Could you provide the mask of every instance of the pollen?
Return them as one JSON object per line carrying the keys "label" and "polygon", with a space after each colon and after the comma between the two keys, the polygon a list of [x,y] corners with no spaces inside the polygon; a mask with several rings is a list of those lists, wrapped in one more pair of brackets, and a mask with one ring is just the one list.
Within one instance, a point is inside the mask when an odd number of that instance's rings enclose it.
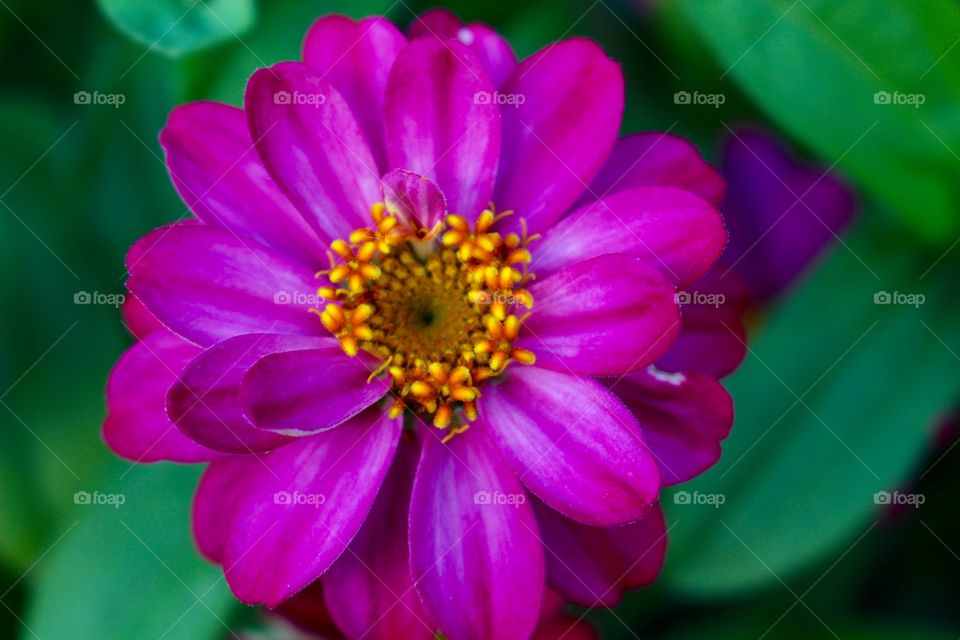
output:
{"label": "pollen", "polygon": [[345,353],[354,357],[362,350],[382,360],[380,366],[371,373],[370,380],[386,375],[391,378],[393,399],[389,411],[393,418],[409,412],[445,431],[444,441],[466,431],[477,416],[483,383],[503,374],[511,363],[530,365],[536,360],[532,352],[512,346],[535,301],[526,286],[535,277],[528,270],[532,258],[528,246],[537,237],[528,235],[524,223],[521,234],[502,234],[492,229],[497,221],[513,212],[496,213],[492,205],[481,213],[473,227],[462,216],[450,215],[430,230],[407,227],[380,202],[371,207],[372,227],[357,229],[346,239],[330,243],[330,269],[316,274],[330,282],[318,289],[318,295],[328,303],[321,309],[314,309],[324,327],[338,338]]}

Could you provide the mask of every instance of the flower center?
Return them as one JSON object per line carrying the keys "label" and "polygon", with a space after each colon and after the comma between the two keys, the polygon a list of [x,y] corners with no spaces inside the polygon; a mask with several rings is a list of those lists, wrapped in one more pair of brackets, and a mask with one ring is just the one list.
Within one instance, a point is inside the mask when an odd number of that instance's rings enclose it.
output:
{"label": "flower center", "polygon": [[527,268],[532,258],[527,247],[536,236],[505,234],[490,230],[496,221],[512,212],[495,213],[492,207],[482,212],[473,228],[459,215],[451,215],[428,231],[416,222],[404,222],[381,202],[372,206],[373,227],[356,229],[348,238],[331,243],[331,269],[317,274],[329,278],[330,285],[319,288],[318,295],[330,302],[318,313],[324,326],[338,338],[345,353],[354,357],[361,349],[383,360],[370,379],[385,373],[391,376],[394,401],[389,413],[394,418],[407,409],[448,430],[447,439],[465,430],[476,417],[481,384],[503,373],[511,362],[534,363],[534,353],[512,346],[527,315],[515,315],[533,308],[533,298],[524,287],[533,277]]}

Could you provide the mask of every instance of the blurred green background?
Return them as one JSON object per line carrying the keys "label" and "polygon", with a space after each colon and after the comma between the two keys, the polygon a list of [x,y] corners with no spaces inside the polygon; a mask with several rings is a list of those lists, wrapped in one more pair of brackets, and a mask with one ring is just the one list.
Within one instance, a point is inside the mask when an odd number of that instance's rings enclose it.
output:
{"label": "blurred green background", "polygon": [[[960,632],[960,566],[956,434],[943,427],[960,390],[960,301],[957,297],[960,213],[960,8],[954,0],[746,0],[475,2],[464,0],[447,4],[467,21],[483,20],[503,31],[521,58],[552,41],[578,34],[596,38],[624,67],[628,93],[624,131],[668,130],[691,138],[710,159],[731,125],[755,121],[778,133],[793,151],[843,174],[862,200],[857,221],[780,303],[754,316],[748,359],[730,381],[739,416],[720,463],[685,490],[724,494],[723,506],[681,505],[666,497],[671,546],[664,575],[653,588],[632,594],[616,611],[591,614],[606,638],[956,638]],[[0,638],[220,638],[262,624],[260,616],[233,601],[218,570],[200,559],[190,540],[187,512],[199,469],[166,464],[136,466],[115,458],[100,441],[104,383],[115,358],[130,342],[109,296],[123,292],[125,250],[146,231],[187,214],[168,179],[156,137],[173,105],[200,98],[240,103],[245,80],[255,68],[297,57],[302,36],[314,18],[325,13],[386,14],[403,26],[433,3],[405,1],[103,0],[99,2],[0,0],[0,376]],[[874,504],[875,492],[896,490],[924,495],[923,506],[892,511]],[[924,94],[921,108],[878,108],[871,98],[877,90]],[[724,93],[723,106],[676,107],[671,96],[681,90]],[[872,304],[878,290],[924,293],[922,307]],[[123,494],[121,506],[74,504],[77,491]],[[122,95],[122,104],[83,104],[76,92]],[[107,303],[75,304],[83,291]]]}

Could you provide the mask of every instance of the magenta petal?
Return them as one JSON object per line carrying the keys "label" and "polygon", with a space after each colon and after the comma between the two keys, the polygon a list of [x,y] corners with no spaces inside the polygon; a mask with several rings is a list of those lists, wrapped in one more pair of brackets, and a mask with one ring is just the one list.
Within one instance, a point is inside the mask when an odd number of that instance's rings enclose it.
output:
{"label": "magenta petal", "polygon": [[529,287],[534,299],[533,313],[523,325],[517,345],[535,352],[538,366],[581,374],[619,374],[642,369],[655,360],[672,342],[679,330],[680,320],[672,286],[642,258],[620,255],[604,255],[563,269]]}
{"label": "magenta petal", "polygon": [[413,490],[410,518],[411,565],[422,600],[446,636],[454,640],[527,640],[536,625],[544,587],[543,551],[532,510],[516,477],[502,462],[481,433],[468,432],[443,445],[434,434],[427,435]]}
{"label": "magenta petal", "polygon": [[534,508],[541,528],[550,585],[572,603],[587,607],[612,607],[619,603],[625,590],[647,586],[655,581],[663,565],[667,544],[667,534],[662,509],[656,504],[643,519],[622,527],[590,527],[569,520],[534,499]]}
{"label": "magenta petal", "polygon": [[138,339],[142,339],[157,330],[166,328],[160,322],[143,304],[139,299],[132,295],[128,295],[124,300],[121,310],[123,321],[129,332]]}
{"label": "magenta petal", "polygon": [[247,603],[265,603],[272,608],[317,579],[345,549],[360,527],[372,505],[393,457],[401,431],[400,422],[388,419],[379,409],[371,409],[336,429],[292,442],[265,456],[246,493],[236,505],[224,554],[224,563],[227,582],[237,597]]}
{"label": "magenta petal", "polygon": [[414,440],[401,439],[394,461],[367,519],[344,553],[322,577],[326,605],[334,621],[347,637],[374,640],[394,640],[398,638],[413,640],[434,640],[436,625],[431,622],[418,597],[411,577],[408,540],[408,518],[412,487],[421,446]]}
{"label": "magenta petal", "polygon": [[370,17],[355,21],[342,15],[327,15],[316,20],[307,33],[303,46],[303,61],[320,72],[324,78],[342,95],[365,134],[371,150],[381,171],[386,170],[386,155],[383,134],[383,107],[387,77],[397,55],[406,44],[406,38],[390,21],[380,17]]}
{"label": "magenta petal", "polygon": [[642,257],[680,287],[684,287],[705,273],[719,256],[727,240],[722,218],[713,206],[689,192],[672,188],[647,187],[619,191],[574,211],[552,227],[536,245],[537,257],[533,267],[540,277],[564,266],[608,253],[623,253]]}
{"label": "magenta petal", "polygon": [[128,349],[119,359],[110,375],[106,390],[108,414],[103,425],[103,437],[110,448],[120,456],[138,462],[169,460],[180,462],[195,462],[211,460],[221,455],[194,442],[176,428],[165,413],[165,399],[167,392],[185,366],[200,352],[200,348],[165,330],[158,329]]}
{"label": "magenta petal", "polygon": [[658,368],[666,371],[679,372],[701,371],[715,378],[722,378],[730,374],[742,361],[747,352],[746,333],[742,317],[748,302],[746,287],[734,273],[726,273],[726,266],[718,265],[680,294],[692,303],[682,305],[682,320],[680,334],[667,351],[655,362]]}
{"label": "magenta petal", "polygon": [[182,199],[199,219],[210,225],[226,229],[298,258],[308,264],[324,264],[325,245],[268,175],[254,147],[243,111],[235,107],[212,102],[197,102],[180,106],[173,110],[160,136],[170,175]]}
{"label": "magenta petal", "polygon": [[228,339],[206,350],[188,365],[167,395],[167,413],[181,430],[196,441],[218,451],[241,453],[270,450],[291,440],[287,436],[257,429],[243,410],[241,384],[249,369],[264,356],[283,351],[330,347],[337,343],[331,338],[254,334],[249,334]]}
{"label": "magenta petal", "polygon": [[201,553],[208,559],[218,564],[223,563],[223,552],[230,529],[230,521],[237,503],[247,490],[248,482],[262,463],[255,456],[225,456],[209,464],[202,475],[194,499],[192,509],[192,525],[194,538]]}
{"label": "magenta petal", "polygon": [[660,481],[656,463],[645,446],[636,420],[617,398],[594,380],[538,368],[517,366],[509,371],[502,382],[485,394],[480,418],[494,443],[525,485],[554,509],[581,522],[602,526],[618,525],[641,518],[659,494]]}
{"label": "magenta petal", "polygon": [[618,140],[604,166],[590,186],[590,191],[583,197],[584,203],[620,191],[643,187],[675,187],[694,193],[715,207],[719,207],[724,197],[725,182],[720,173],[704,160],[695,146],[685,139],[671,134],[658,132],[647,132],[626,136]]}
{"label": "magenta petal", "polygon": [[423,38],[411,42],[399,55],[388,79],[385,121],[389,166],[418,172],[438,185],[446,199],[449,210],[472,220],[489,204],[500,150],[500,108],[483,97],[492,95],[493,87],[486,73],[470,50],[457,42]]}
{"label": "magenta petal", "polygon": [[672,485],[689,480],[708,469],[719,460],[721,452],[720,441],[727,438],[734,418],[732,398],[716,380],[702,373],[666,373],[651,367],[646,371],[629,375],[611,383],[611,388],[633,413],[640,425],[646,443],[659,465],[663,484]]}
{"label": "magenta petal", "polygon": [[520,218],[526,219],[532,232],[544,231],[569,208],[597,173],[615,143],[624,104],[624,87],[620,66],[608,58],[596,43],[585,39],[575,38],[551,45],[523,61],[503,87],[501,93],[523,100],[518,106],[507,105],[502,108],[504,144],[494,198],[495,203],[502,209],[512,209],[518,214],[503,221],[507,227],[518,231]]}
{"label": "magenta petal", "polygon": [[203,346],[209,346],[224,338],[245,333],[274,333],[309,334],[323,331],[318,319],[307,311],[316,291],[315,277],[310,269],[250,240],[245,241],[227,231],[196,223],[179,223],[158,229],[140,239],[127,254],[127,268],[130,274],[127,286],[163,324],[184,337]]}
{"label": "magenta petal", "polygon": [[367,381],[378,365],[378,361],[364,352],[353,357],[347,356],[335,340],[330,339],[324,348],[291,349],[267,355],[250,367],[243,380],[241,388],[241,400],[246,414],[258,428],[283,434],[300,436],[318,432],[337,425],[357,414],[384,396],[390,390],[390,376],[381,376]]}
{"label": "magenta petal", "polygon": [[387,173],[382,179],[382,185],[384,200],[387,210],[409,226],[431,229],[444,218],[446,211],[446,203],[443,195],[435,184],[416,173],[400,169],[396,169]]}
{"label": "magenta petal", "polygon": [[443,39],[455,39],[467,46],[478,57],[490,76],[495,88],[501,86],[510,75],[516,66],[516,58],[507,40],[487,25],[476,23],[463,25],[457,16],[447,9],[437,8],[426,12],[413,22],[409,30],[410,38],[433,37]]}
{"label": "magenta petal", "polygon": [[370,150],[365,136],[345,99],[319,72],[303,64],[288,62],[255,72],[247,84],[245,105],[251,132],[260,155],[273,178],[324,240],[346,238],[352,230],[370,224],[369,208],[379,197],[379,171]]}

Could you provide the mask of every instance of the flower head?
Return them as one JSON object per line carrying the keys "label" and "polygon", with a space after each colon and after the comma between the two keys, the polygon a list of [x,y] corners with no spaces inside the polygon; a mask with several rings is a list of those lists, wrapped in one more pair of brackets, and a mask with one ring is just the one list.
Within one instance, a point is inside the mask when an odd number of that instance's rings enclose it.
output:
{"label": "flower head", "polygon": [[161,136],[174,184],[197,218],[148,233],[128,253],[130,316],[141,340],[120,359],[109,382],[106,439],[122,455],[141,460],[210,461],[194,501],[194,530],[201,552],[221,565],[237,597],[275,607],[320,578],[331,615],[347,637],[476,638],[527,638],[533,633],[548,584],[566,599],[586,606],[612,606],[626,588],[644,586],[656,578],[665,553],[665,526],[657,501],[662,486],[685,481],[714,464],[733,417],[730,398],[715,379],[737,364],[728,357],[718,366],[701,346],[704,327],[737,326],[738,318],[702,310],[697,323],[682,323],[677,293],[707,273],[727,241],[721,218],[707,198],[723,185],[690,145],[663,133],[617,138],[624,98],[621,70],[594,42],[577,38],[556,43],[518,63],[503,38],[483,25],[462,25],[448,12],[421,17],[406,37],[384,18],[321,17],[307,33],[303,63],[286,62],[256,72],[248,83],[243,110],[216,103],[193,103],[176,108]]}

